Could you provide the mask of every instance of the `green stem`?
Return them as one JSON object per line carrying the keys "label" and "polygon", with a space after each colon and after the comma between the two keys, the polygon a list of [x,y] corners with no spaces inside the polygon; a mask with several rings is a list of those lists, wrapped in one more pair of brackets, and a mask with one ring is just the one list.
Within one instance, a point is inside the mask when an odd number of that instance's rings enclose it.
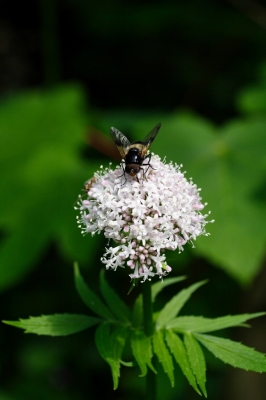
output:
{"label": "green stem", "polygon": [[[153,311],[151,293],[151,282],[147,280],[142,284],[143,306],[143,312],[144,328],[145,334],[149,337],[153,335],[154,330],[153,315]],[[145,400],[156,400],[156,376],[154,372],[149,369],[146,376],[146,381]]]}

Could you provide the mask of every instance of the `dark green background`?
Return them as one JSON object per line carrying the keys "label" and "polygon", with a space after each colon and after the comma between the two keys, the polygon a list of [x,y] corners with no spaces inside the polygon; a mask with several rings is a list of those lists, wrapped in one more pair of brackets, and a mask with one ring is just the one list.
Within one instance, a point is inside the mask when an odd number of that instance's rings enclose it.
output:
{"label": "dark green background", "polygon": [[[86,308],[78,298],[73,285],[73,261],[78,260],[90,287],[97,291],[101,257],[106,243],[102,236],[82,237],[76,225],[73,206],[84,183],[101,164],[116,163],[117,154],[109,135],[110,126],[115,126],[134,140],[142,139],[158,122],[162,122],[162,128],[151,149],[162,157],[182,164],[187,173],[202,190],[203,202],[209,202],[205,212],[211,210],[215,223],[206,227],[212,236],[199,238],[194,249],[189,244],[181,255],[169,252],[167,261],[173,268],[172,275],[186,274],[188,278],[184,286],[207,277],[211,281],[196,294],[184,312],[209,317],[235,313],[263,311],[266,307],[265,238],[266,207],[266,9],[263,2],[234,0],[228,1],[203,0],[175,1],[123,1],[47,0],[19,2],[3,0],[1,4],[0,31],[0,231],[1,235],[0,258],[1,319],[13,320],[34,315],[68,312],[87,313]],[[144,382],[137,369],[122,368],[119,390],[113,392],[110,370],[97,353],[93,340],[93,329],[62,339],[25,335],[19,330],[2,325],[0,332],[1,353],[0,370],[0,400],[49,399],[134,399],[142,394]],[[238,371],[223,365],[208,355],[207,388],[210,399],[261,400],[266,396],[265,376]],[[252,321],[252,330],[242,329],[227,333],[233,338],[265,353],[266,318]],[[199,398],[182,378],[180,371],[176,371],[177,386],[172,390],[163,372],[159,374],[159,399],[170,400]],[[138,292],[127,295],[130,282],[125,270],[105,274],[108,280],[131,305]],[[177,292],[175,287],[161,297],[158,307]]]}

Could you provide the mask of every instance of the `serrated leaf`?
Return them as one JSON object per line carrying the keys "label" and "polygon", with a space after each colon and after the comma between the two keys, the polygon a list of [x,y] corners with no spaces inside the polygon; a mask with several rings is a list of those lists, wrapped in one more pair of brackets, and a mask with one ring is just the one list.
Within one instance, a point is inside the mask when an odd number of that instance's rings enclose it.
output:
{"label": "serrated leaf", "polygon": [[182,276],[178,277],[168,278],[152,284],[152,289],[151,287],[152,293],[152,301],[154,302],[156,297],[164,288],[168,286],[186,279],[186,277],[185,276]]}
{"label": "serrated leaf", "polygon": [[111,310],[118,319],[125,322],[129,322],[130,312],[129,308],[126,305],[116,293],[109,285],[106,280],[104,275],[104,271],[101,271],[100,278],[100,286],[101,292],[106,302]]}
{"label": "serrated leaf", "polygon": [[118,381],[120,376],[120,361],[125,342],[128,332],[127,328],[122,328],[120,327],[116,328],[112,334],[110,334],[110,325],[106,323],[99,325],[96,331],[95,337],[96,345],[100,354],[109,365],[110,365],[111,369],[114,386],[114,389],[117,389],[118,385]]}
{"label": "serrated leaf", "polygon": [[194,284],[187,288],[182,290],[167,303],[161,311],[158,316],[156,323],[156,329],[159,330],[166,326],[166,324],[176,316],[187,301],[191,296],[194,291],[195,291],[201,286],[206,283],[206,281],[202,281]]}
{"label": "serrated leaf", "polygon": [[166,374],[167,374],[170,381],[172,388],[174,385],[174,372],[173,374],[174,368],[172,358],[166,345],[164,340],[163,333],[162,331],[155,331],[153,337],[153,344],[154,352],[157,356]]}
{"label": "serrated leaf", "polygon": [[113,355],[114,359],[120,361],[122,356],[122,354],[127,336],[128,336],[129,330],[127,327],[116,327],[111,336],[112,345],[113,349]]}
{"label": "serrated leaf", "polygon": [[193,336],[190,334],[185,334],[184,337],[184,342],[186,349],[191,368],[195,376],[196,380],[197,383],[205,397],[207,397],[206,386],[205,388],[206,378],[206,364],[204,355],[202,350],[200,346]]}
{"label": "serrated leaf", "polygon": [[79,268],[77,263],[75,263],[74,268],[75,286],[80,296],[86,305],[94,312],[100,316],[107,319],[108,320],[115,320],[115,318],[111,312],[98,296],[91,290],[88,287],[80,273]]}
{"label": "serrated leaf", "polygon": [[266,372],[266,356],[263,354],[255,350],[240,343],[226,339],[213,336],[209,335],[199,334],[195,334],[198,340],[211,352],[225,363],[229,364],[235,367],[241,368],[248,371],[248,370],[258,372]]}
{"label": "serrated leaf", "polygon": [[198,388],[197,385],[195,378],[191,369],[189,361],[187,355],[186,350],[182,341],[173,331],[169,330],[170,331],[166,331],[165,336],[166,342],[177,363],[178,363],[183,373],[186,377],[191,386],[192,386],[197,393],[201,395],[201,393]]}
{"label": "serrated leaf", "polygon": [[120,374],[120,365],[119,361],[114,359],[113,352],[112,343],[110,333],[110,325],[106,323],[105,324],[101,324],[97,329],[95,335],[95,340],[97,348],[100,354],[103,358],[109,365],[111,369],[113,381],[114,388],[115,390],[118,386],[118,382]]}
{"label": "serrated leaf", "polygon": [[26,330],[25,333],[33,333],[39,335],[60,336],[64,336],[79,332],[90,327],[95,325],[101,322],[100,319],[84,315],[78,314],[69,314],[64,314],[44,315],[37,317],[31,317],[28,319],[19,319],[19,321],[2,321],[5,323],[12,326]]}
{"label": "serrated leaf", "polygon": [[132,352],[140,368],[142,377],[146,375],[147,373],[147,365],[155,374],[156,372],[151,362],[152,356],[151,338],[149,338],[145,335],[143,331],[139,330],[132,330],[130,340],[131,338],[131,344]]}
{"label": "serrated leaf", "polygon": [[247,314],[243,314],[231,316],[231,315],[220,317],[212,319],[199,316],[186,316],[178,317],[168,322],[166,328],[181,332],[187,332],[185,331],[194,332],[210,332],[236,326],[247,326],[242,323],[248,320],[254,318],[265,315],[264,311],[259,313]]}

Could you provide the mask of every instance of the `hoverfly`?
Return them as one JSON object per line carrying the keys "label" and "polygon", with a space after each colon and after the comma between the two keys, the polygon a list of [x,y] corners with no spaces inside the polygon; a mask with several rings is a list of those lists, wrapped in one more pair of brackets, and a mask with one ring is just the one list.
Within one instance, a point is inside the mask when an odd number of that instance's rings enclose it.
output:
{"label": "hoverfly", "polygon": [[124,175],[126,173],[133,177],[136,177],[136,180],[138,180],[137,174],[142,170],[143,171],[142,165],[143,166],[153,167],[150,165],[151,153],[147,153],[150,146],[153,141],[158,133],[162,123],[158,123],[152,130],[145,138],[143,141],[137,141],[132,143],[127,139],[125,135],[115,128],[111,126],[110,133],[123,159],[122,161],[125,165],[125,168],[123,165]]}

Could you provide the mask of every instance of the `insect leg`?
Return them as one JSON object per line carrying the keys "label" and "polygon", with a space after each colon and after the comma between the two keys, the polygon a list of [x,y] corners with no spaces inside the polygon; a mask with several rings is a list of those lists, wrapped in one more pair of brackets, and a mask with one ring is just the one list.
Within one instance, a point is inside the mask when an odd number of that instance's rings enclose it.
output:
{"label": "insect leg", "polygon": [[122,160],[122,164],[123,174],[117,177],[119,178],[123,176],[124,176],[125,180],[125,181],[122,186],[127,182],[126,175],[125,167],[124,166],[125,162],[126,161]]}
{"label": "insect leg", "polygon": [[122,159],[122,164],[123,174],[117,177],[121,177],[124,176],[125,178],[126,174],[125,176],[126,172],[124,167],[124,163],[125,163]]}
{"label": "insect leg", "polygon": [[149,154],[144,158],[145,161],[146,158],[150,158],[149,159],[148,163],[144,163],[141,165],[147,166],[147,165],[153,169],[153,170],[157,170],[155,168],[154,169],[150,163],[151,158],[151,154]]}

